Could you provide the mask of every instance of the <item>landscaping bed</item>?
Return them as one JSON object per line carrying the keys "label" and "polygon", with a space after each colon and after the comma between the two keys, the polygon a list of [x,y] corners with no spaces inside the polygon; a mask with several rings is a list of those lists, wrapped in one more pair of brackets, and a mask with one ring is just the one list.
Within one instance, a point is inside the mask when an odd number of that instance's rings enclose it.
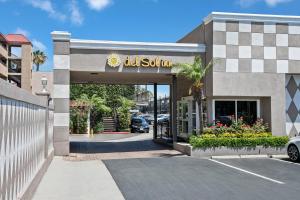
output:
{"label": "landscaping bed", "polygon": [[190,137],[188,143],[177,143],[173,145],[175,149],[184,153],[188,155],[199,157],[206,157],[226,155],[257,155],[264,154],[268,155],[285,154],[285,146],[289,139],[287,136],[273,136],[271,132],[267,132],[268,128],[267,124],[264,124],[262,120],[258,120],[252,125],[254,126],[245,125],[242,119],[240,119],[236,122],[233,122],[231,126],[227,126],[219,123],[215,126],[204,129],[203,134],[199,135],[194,135]]}

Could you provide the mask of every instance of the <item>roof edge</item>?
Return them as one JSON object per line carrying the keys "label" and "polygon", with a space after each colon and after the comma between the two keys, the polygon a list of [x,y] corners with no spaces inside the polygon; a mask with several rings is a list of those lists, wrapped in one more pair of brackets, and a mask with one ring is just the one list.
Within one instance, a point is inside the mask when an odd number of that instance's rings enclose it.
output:
{"label": "roof edge", "polygon": [[177,52],[181,52],[200,53],[205,52],[206,47],[204,44],[184,43],[171,43],[149,42],[138,42],[116,41],[93,40],[92,40],[71,39],[70,42],[70,47],[74,49],[98,49],[119,50],[129,50],[150,51],[162,51]]}
{"label": "roof edge", "polygon": [[286,15],[281,15],[261,14],[241,13],[219,12],[213,12],[203,19],[206,24],[214,20],[221,20],[240,21],[247,21],[264,22],[289,23],[293,23],[300,24],[300,16]]}
{"label": "roof edge", "polygon": [[70,41],[71,37],[71,33],[66,31],[53,31],[52,33],[51,31],[52,40],[61,41]]}

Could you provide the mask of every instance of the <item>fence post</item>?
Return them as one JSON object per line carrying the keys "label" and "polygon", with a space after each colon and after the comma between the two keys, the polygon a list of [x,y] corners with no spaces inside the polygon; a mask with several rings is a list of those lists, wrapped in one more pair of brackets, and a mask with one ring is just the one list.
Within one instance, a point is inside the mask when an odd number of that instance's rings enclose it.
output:
{"label": "fence post", "polygon": [[50,97],[50,93],[46,92],[42,92],[40,93],[36,93],[36,95],[44,97],[46,101],[45,116],[45,135],[44,152],[44,158],[47,159],[48,155],[48,147],[49,143],[48,141],[49,125],[49,105]]}
{"label": "fence post", "polygon": [[49,147],[48,146],[49,144],[48,140],[49,124],[49,97],[48,95],[46,100],[47,102],[46,106],[47,105],[46,109],[45,118],[45,147],[44,156],[46,160],[48,156],[48,151]]}

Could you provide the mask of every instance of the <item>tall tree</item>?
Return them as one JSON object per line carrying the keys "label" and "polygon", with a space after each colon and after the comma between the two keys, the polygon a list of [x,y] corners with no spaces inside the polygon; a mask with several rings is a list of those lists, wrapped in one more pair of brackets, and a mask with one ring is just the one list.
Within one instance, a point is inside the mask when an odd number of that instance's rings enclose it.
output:
{"label": "tall tree", "polygon": [[202,100],[203,94],[203,79],[212,65],[212,62],[209,62],[206,66],[205,64],[202,60],[200,56],[196,56],[193,63],[191,64],[183,63],[175,64],[175,65],[178,69],[177,75],[181,75],[188,79],[192,81],[192,84],[189,90],[189,94],[193,96],[194,100],[197,102],[199,113],[198,112],[200,124],[200,133],[204,132],[203,131],[203,114],[202,116],[203,110],[203,98]]}
{"label": "tall tree", "polygon": [[33,62],[36,66],[36,71],[40,71],[39,70],[40,65],[44,64],[46,62],[47,58],[47,57],[44,52],[40,51],[41,50],[37,50],[33,52]]}
{"label": "tall tree", "polygon": [[119,117],[120,128],[123,129],[127,129],[129,127],[130,123],[130,109],[135,105],[134,101],[128,99],[124,97],[120,96],[118,99],[119,103],[120,106],[116,110]]}

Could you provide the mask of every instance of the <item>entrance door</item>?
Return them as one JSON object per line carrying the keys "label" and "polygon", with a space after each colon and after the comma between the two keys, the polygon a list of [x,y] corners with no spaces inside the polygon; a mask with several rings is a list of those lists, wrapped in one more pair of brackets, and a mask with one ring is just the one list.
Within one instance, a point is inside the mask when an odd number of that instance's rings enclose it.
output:
{"label": "entrance door", "polygon": [[189,133],[189,102],[187,100],[183,100],[178,102],[178,136],[183,138],[187,138]]}

